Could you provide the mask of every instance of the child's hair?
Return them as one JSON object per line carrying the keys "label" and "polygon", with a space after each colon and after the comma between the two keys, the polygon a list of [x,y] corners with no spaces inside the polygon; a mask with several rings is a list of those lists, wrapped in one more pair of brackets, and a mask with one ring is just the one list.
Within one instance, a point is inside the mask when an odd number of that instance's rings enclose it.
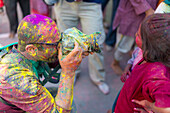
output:
{"label": "child's hair", "polygon": [[141,25],[141,31],[142,45],[143,55],[144,59],[148,62],[160,62],[169,67],[170,67],[170,14],[165,14],[165,13],[163,14],[154,14],[150,16],[143,21]]}

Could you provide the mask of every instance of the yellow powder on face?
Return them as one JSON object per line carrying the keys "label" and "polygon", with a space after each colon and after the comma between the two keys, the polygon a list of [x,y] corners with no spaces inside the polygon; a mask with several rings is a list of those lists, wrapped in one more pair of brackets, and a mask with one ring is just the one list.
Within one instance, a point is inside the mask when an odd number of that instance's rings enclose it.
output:
{"label": "yellow powder on face", "polygon": [[47,43],[52,43],[51,39],[50,41],[47,41]]}

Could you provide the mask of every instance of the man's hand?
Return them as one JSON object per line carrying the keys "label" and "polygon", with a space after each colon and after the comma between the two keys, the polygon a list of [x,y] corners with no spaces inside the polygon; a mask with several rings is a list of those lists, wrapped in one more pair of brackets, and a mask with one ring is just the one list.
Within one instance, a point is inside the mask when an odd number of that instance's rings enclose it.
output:
{"label": "man's hand", "polygon": [[64,58],[62,56],[62,51],[61,47],[62,49],[61,45],[58,53],[59,57],[59,61],[63,72],[69,75],[75,75],[70,73],[72,73],[76,71],[76,70],[79,66],[82,60],[82,50],[79,46],[77,42],[75,42],[75,46],[73,50]]}

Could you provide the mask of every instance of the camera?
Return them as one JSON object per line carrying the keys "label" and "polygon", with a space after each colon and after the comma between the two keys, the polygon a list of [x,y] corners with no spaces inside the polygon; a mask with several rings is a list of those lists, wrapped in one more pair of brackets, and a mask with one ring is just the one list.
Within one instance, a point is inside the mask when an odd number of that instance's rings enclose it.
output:
{"label": "camera", "polygon": [[62,54],[64,55],[68,55],[74,48],[75,40],[83,50],[83,52],[90,52],[88,53],[94,52],[99,53],[101,52],[100,47],[98,43],[98,39],[101,37],[101,33],[100,32],[96,32],[92,34],[88,35],[87,35],[83,33],[79,30],[77,28],[73,27],[74,28],[70,28],[66,30],[62,33],[61,34],[61,38],[62,50]]}

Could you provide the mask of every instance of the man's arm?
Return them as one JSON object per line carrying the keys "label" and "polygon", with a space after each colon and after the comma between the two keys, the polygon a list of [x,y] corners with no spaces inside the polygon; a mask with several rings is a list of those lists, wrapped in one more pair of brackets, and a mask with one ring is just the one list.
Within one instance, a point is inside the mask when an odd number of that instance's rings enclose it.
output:
{"label": "man's arm", "polygon": [[55,99],[56,103],[59,107],[58,107],[59,109],[63,108],[67,110],[71,110],[71,108],[73,100],[73,88],[74,84],[75,72],[78,67],[80,64],[82,60],[82,50],[78,47],[78,43],[76,41],[75,46],[75,48],[73,49],[71,53],[69,53],[63,60],[61,48],[60,46],[59,54],[59,58],[60,64],[62,68],[62,69],[59,85],[58,93]]}
{"label": "man's arm", "polygon": [[[16,72],[15,75],[9,77],[10,82],[6,81],[2,82],[2,79],[0,82],[0,96],[7,101],[16,106],[24,111],[29,112],[37,112],[60,113],[69,113],[71,110],[71,108],[73,100],[73,88],[75,71],[81,62],[82,58],[81,53],[82,55],[82,52],[80,48],[78,48],[78,44],[76,44],[75,47],[71,53],[65,58],[61,60],[61,54],[60,57],[61,65],[62,69],[60,81],[58,91],[58,93],[55,99],[52,96],[48,90],[39,83],[32,71],[29,71],[31,70],[20,67],[16,67],[16,65],[14,65],[15,68],[9,68],[11,69],[7,71],[10,71],[15,72],[15,69],[17,70],[17,74]],[[8,68],[4,66],[3,67],[0,71],[0,72]]]}

